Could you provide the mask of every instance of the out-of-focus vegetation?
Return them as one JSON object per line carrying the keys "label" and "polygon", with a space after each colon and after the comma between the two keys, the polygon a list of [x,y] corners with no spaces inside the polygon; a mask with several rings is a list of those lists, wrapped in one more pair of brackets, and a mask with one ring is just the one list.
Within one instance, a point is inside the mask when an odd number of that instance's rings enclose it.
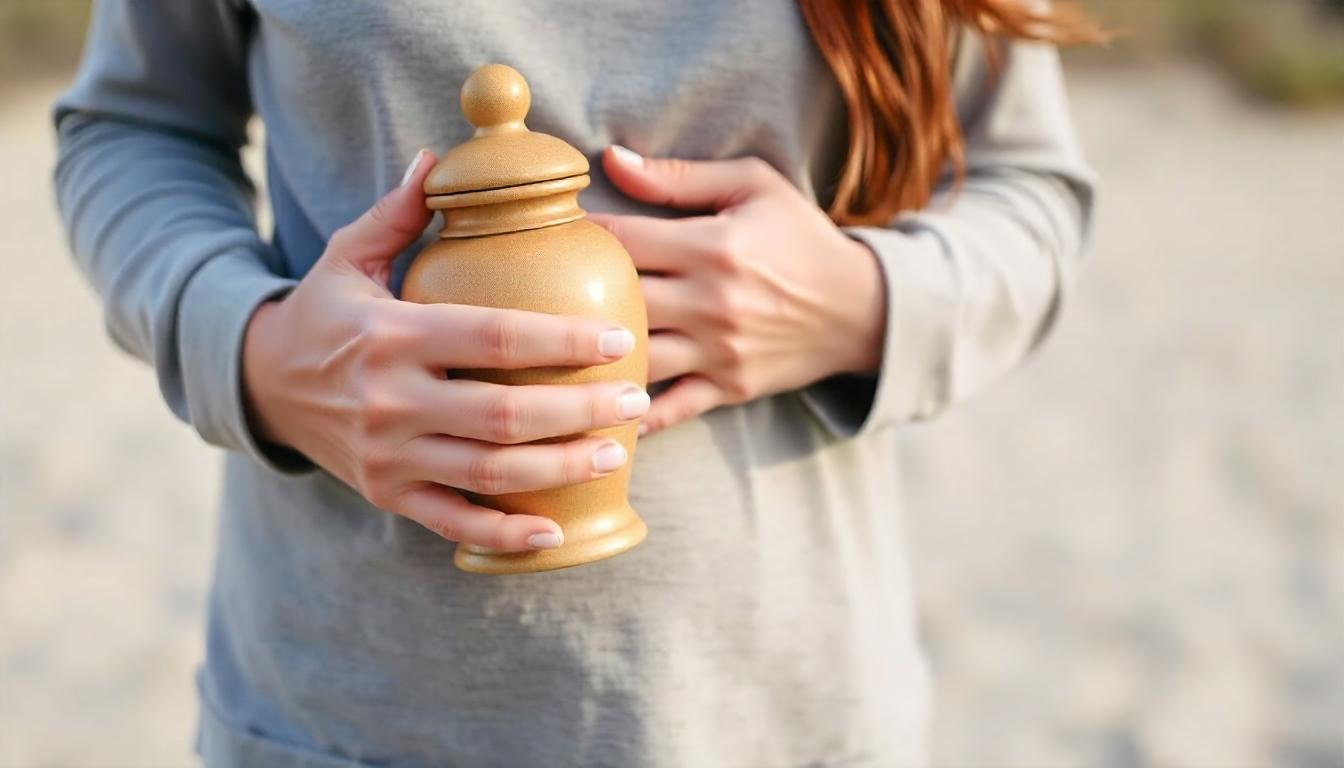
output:
{"label": "out-of-focus vegetation", "polygon": [[1213,55],[1257,92],[1274,99],[1297,103],[1312,104],[1344,99],[1344,0],[1323,0],[1314,6],[1258,0],[1253,4],[1200,0],[1186,8],[1182,23],[1199,46]]}
{"label": "out-of-focus vegetation", "polygon": [[68,72],[78,59],[90,10],[90,0],[0,0],[0,89],[35,75]]}
{"label": "out-of-focus vegetation", "polygon": [[1081,61],[1132,61],[1176,54],[1210,59],[1252,92],[1276,102],[1299,106],[1311,106],[1344,103],[1344,0],[1082,0],[1104,25],[1121,33],[1107,51],[1079,51],[1071,55]]}

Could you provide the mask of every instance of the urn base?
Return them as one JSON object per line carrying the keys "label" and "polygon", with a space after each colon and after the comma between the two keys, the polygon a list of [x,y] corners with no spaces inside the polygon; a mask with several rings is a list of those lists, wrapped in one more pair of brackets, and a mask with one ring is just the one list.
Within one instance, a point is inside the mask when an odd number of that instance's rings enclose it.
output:
{"label": "urn base", "polygon": [[555,549],[521,552],[501,552],[480,546],[459,544],[453,559],[456,567],[465,572],[496,575],[539,572],[560,569],[593,562],[611,557],[626,551],[639,544],[647,534],[646,525],[629,505],[604,516],[613,521],[613,527],[587,536],[571,537],[567,531],[564,545]]}

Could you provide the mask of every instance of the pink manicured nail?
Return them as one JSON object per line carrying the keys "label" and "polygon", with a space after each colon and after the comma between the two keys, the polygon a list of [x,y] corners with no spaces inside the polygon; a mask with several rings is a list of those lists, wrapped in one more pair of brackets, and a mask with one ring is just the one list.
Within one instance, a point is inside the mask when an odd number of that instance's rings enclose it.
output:
{"label": "pink manicured nail", "polygon": [[425,154],[425,150],[422,149],[418,151],[409,165],[406,169],[400,182],[399,186],[404,187],[413,176]]}
{"label": "pink manicured nail", "polygon": [[637,418],[645,414],[650,406],[650,398],[644,390],[634,389],[624,393],[619,397],[617,405],[618,417],[627,420]]}
{"label": "pink manicured nail", "polygon": [[636,342],[632,333],[624,329],[614,329],[601,333],[598,340],[599,353],[608,357],[621,357],[632,351]]}
{"label": "pink manicured nail", "polygon": [[612,153],[614,157],[618,162],[634,167],[642,167],[644,164],[644,158],[640,155],[632,150],[620,145],[612,145]]}
{"label": "pink manicured nail", "polygon": [[528,537],[527,542],[528,546],[534,549],[550,549],[560,547],[563,543],[563,538],[561,534],[546,532],[534,534]]}
{"label": "pink manicured nail", "polygon": [[625,464],[627,457],[624,447],[618,443],[611,442],[598,449],[592,457],[592,466],[597,473],[605,473],[613,471]]}

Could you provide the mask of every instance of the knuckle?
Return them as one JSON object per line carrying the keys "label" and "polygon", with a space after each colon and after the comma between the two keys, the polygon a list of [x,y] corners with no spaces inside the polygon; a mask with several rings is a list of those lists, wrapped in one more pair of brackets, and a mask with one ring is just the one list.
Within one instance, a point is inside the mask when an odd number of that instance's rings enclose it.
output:
{"label": "knuckle", "polygon": [[455,522],[455,518],[445,515],[434,520],[431,527],[432,532],[444,539],[450,541],[457,542],[461,540],[461,534]]}
{"label": "knuckle", "polygon": [[370,210],[370,217],[374,222],[385,223],[389,221],[391,212],[390,209],[390,204],[387,196],[380,197]]}
{"label": "knuckle", "polygon": [[618,240],[622,240],[627,231],[626,225],[620,216],[603,217],[601,225],[608,233]]}
{"label": "knuckle", "polygon": [[485,431],[491,442],[502,444],[513,444],[522,441],[526,431],[527,413],[517,394],[506,389],[493,398],[486,410],[484,417]]}
{"label": "knuckle", "polygon": [[497,314],[481,324],[479,340],[485,364],[500,366],[506,365],[517,357],[519,346],[519,330],[517,322],[503,314]]}
{"label": "knuckle", "polygon": [[376,447],[366,451],[360,461],[357,471],[359,490],[371,503],[382,509],[387,509],[394,505],[396,498],[395,490],[389,478],[396,463],[392,452],[382,447]]}
{"label": "knuckle", "polygon": [[658,160],[660,167],[661,174],[670,182],[674,185],[679,185],[685,182],[692,172],[692,165],[687,161],[680,158],[663,158]]}
{"label": "knuckle", "polygon": [[379,483],[370,483],[362,492],[366,499],[377,508],[387,511],[392,507],[395,500],[395,496],[390,489]]}
{"label": "knuckle", "polygon": [[353,234],[350,225],[346,225],[335,230],[328,241],[326,250],[337,254],[344,254],[350,251]]}
{"label": "knuckle", "polygon": [[508,543],[505,527],[500,522],[496,522],[489,530],[485,537],[484,545],[492,549],[499,551],[507,551],[511,549]]}
{"label": "knuckle", "polygon": [[681,402],[674,407],[668,417],[667,422],[668,425],[681,423],[689,420],[698,415],[697,409],[689,402]]}
{"label": "knuckle", "polygon": [[740,236],[734,227],[725,223],[716,226],[710,238],[710,246],[708,254],[708,258],[710,265],[723,273],[731,275],[739,273],[742,267]]}
{"label": "knuckle", "polygon": [[740,369],[726,373],[719,378],[718,385],[731,402],[737,403],[749,400],[752,394],[750,385],[746,377]]}
{"label": "knuckle", "polygon": [[403,420],[409,410],[401,399],[390,391],[388,387],[381,383],[376,382],[365,385],[359,399],[356,422],[365,437],[377,437],[388,429]]}
{"label": "knuckle", "polygon": [[358,340],[360,348],[367,363],[374,365],[381,365],[392,360],[402,351],[413,336],[413,328],[407,325],[399,315],[389,307],[380,302],[372,305],[365,313]]}
{"label": "knuckle", "polygon": [[598,347],[595,341],[588,344],[584,343],[595,335],[586,324],[579,322],[568,323],[563,336],[563,350],[567,360],[577,361],[589,356],[584,354],[585,348],[594,350]]}
{"label": "knuckle", "polygon": [[506,487],[506,475],[502,464],[494,454],[487,452],[471,461],[467,467],[466,480],[468,489],[474,492],[486,495],[496,495],[502,493]]}
{"label": "knuckle", "polygon": [[592,479],[593,475],[592,464],[593,446],[579,440],[566,446],[559,466],[560,481],[562,485],[571,485]]}
{"label": "knuckle", "polygon": [[361,468],[363,476],[374,484],[378,483],[389,475],[396,463],[394,450],[383,444],[375,444],[364,451],[361,461]]}
{"label": "knuckle", "polygon": [[588,428],[596,428],[611,421],[621,420],[617,412],[619,406],[613,405],[618,402],[624,389],[610,389],[604,388],[593,392],[588,398],[587,422]]}
{"label": "knuckle", "polygon": [[744,323],[744,306],[739,294],[729,286],[720,284],[708,291],[711,309],[710,319],[720,330],[733,332],[740,330]]}
{"label": "knuckle", "polygon": [[746,340],[737,336],[724,336],[720,342],[720,354],[723,362],[733,369],[739,369],[745,361],[748,355],[748,345]]}

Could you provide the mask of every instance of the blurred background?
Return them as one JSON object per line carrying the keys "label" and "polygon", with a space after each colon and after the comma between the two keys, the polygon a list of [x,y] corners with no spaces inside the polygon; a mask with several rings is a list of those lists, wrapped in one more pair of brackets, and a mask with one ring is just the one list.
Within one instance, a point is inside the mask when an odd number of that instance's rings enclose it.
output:
{"label": "blurred background", "polygon": [[[1344,0],[1095,0],[1087,5],[1123,35],[1110,49],[1073,52],[1067,57],[1074,114],[1106,187],[1089,268],[1059,331],[1027,369],[979,400],[930,424],[904,430],[917,587],[937,688],[936,762],[946,766],[1277,766],[1344,767]],[[76,65],[88,4],[74,0],[0,0],[0,526],[0,764],[7,766],[190,766],[195,713],[192,673],[202,654],[202,615],[212,547],[219,458],[162,406],[151,370],[116,352],[102,331],[98,302],[69,259],[52,202],[49,105]]]}

